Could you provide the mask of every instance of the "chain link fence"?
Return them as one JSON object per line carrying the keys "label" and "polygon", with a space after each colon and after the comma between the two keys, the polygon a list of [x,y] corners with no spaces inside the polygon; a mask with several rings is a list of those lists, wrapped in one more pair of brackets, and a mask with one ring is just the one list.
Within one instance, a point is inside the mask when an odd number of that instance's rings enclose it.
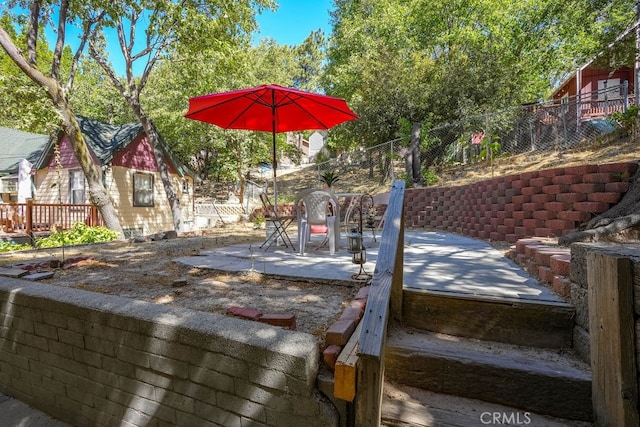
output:
{"label": "chain link fence", "polygon": [[561,153],[586,147],[595,142],[603,142],[606,137],[620,128],[619,124],[610,118],[614,112],[627,112],[630,102],[627,84],[580,95],[472,117],[455,123],[427,130],[421,157],[423,167],[490,162],[495,159],[524,153],[531,154]]}

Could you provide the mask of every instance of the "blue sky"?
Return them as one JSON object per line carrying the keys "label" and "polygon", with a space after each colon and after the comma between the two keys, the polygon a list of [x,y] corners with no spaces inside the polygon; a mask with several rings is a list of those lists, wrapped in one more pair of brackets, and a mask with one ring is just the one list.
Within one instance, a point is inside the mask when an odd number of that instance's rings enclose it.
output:
{"label": "blue sky", "polygon": [[278,44],[295,45],[301,44],[311,31],[322,29],[327,37],[331,29],[329,18],[329,10],[333,8],[333,0],[277,0],[279,5],[278,9],[274,12],[267,11],[257,17],[257,20],[260,26],[259,33],[254,37],[254,41],[264,38],[273,38]]}

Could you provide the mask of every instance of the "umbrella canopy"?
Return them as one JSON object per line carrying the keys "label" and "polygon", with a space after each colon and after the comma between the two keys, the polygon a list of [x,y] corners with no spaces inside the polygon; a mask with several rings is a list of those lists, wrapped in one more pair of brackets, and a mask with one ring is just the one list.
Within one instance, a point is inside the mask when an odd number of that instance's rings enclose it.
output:
{"label": "umbrella canopy", "polygon": [[273,132],[273,158],[274,198],[277,163],[275,141],[275,134],[282,132],[308,130],[326,130],[338,124],[358,117],[348,106],[344,99],[273,85],[264,85],[256,87],[189,98],[189,109],[184,117],[213,124],[225,129],[251,130]]}

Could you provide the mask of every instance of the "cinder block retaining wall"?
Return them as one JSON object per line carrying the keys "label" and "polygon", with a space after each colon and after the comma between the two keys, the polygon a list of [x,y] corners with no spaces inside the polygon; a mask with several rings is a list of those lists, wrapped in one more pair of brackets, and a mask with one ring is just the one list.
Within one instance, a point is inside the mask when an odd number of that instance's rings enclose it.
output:
{"label": "cinder block retaining wall", "polygon": [[580,224],[605,211],[618,202],[629,186],[629,180],[638,168],[638,163],[617,163],[612,164],[577,166],[537,171],[496,178],[458,187],[431,187],[407,190],[405,194],[405,227],[423,227],[458,233],[476,238],[514,243],[519,239],[527,237],[558,237],[576,229]]}
{"label": "cinder block retaining wall", "polygon": [[23,401],[55,417],[75,425],[143,426],[154,425],[201,426],[337,426],[338,422],[335,408],[314,388],[320,356],[316,339],[311,335],[210,313],[170,307],[74,289],[36,284],[2,277],[0,285],[0,391]]}

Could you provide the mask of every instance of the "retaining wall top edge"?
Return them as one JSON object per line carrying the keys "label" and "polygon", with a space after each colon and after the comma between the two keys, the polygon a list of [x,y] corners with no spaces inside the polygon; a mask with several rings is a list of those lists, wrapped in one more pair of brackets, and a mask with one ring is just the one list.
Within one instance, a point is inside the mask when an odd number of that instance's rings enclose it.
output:
{"label": "retaining wall top edge", "polygon": [[[310,364],[314,363],[314,352],[318,352],[317,340],[313,335],[297,331],[292,331],[263,323],[250,321],[217,314],[179,307],[168,306],[112,295],[108,295],[77,289],[40,284],[12,278],[0,277],[0,303],[16,299],[16,295],[34,298],[34,305],[40,304],[37,300],[48,301],[65,305],[74,313],[74,308],[83,308],[94,312],[111,314],[151,324],[182,329],[176,336],[199,336],[208,335],[227,340],[239,342],[245,345],[259,347],[264,350],[284,354],[291,357],[306,359]],[[59,306],[57,311],[68,311]],[[54,303],[49,307],[54,310]],[[199,342],[195,339],[189,342]]]}

